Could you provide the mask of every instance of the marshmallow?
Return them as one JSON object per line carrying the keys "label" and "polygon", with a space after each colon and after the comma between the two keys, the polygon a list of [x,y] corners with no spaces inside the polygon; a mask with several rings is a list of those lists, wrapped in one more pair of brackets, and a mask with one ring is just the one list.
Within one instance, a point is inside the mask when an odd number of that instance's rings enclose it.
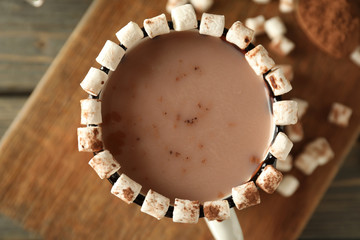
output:
{"label": "marshmallow", "polygon": [[173,222],[186,223],[197,223],[199,218],[200,208],[200,206],[199,201],[194,201],[186,200],[175,198],[174,208],[173,215]]}
{"label": "marshmallow", "polygon": [[318,163],[316,159],[316,156],[314,156],[308,153],[304,152],[299,155],[296,158],[294,162],[295,167],[299,169],[302,172],[307,175],[311,175],[317,167],[318,165]]}
{"label": "marshmallow", "polygon": [[242,22],[238,21],[237,21],[231,26],[226,35],[226,40],[231,43],[235,44],[237,46],[241,49],[245,49],[250,43],[253,39],[254,35],[254,30],[251,29],[245,26]]}
{"label": "marshmallow", "polygon": [[295,48],[295,44],[289,39],[284,36],[274,37],[269,46],[272,50],[282,56],[286,56],[287,55]]}
{"label": "marshmallow", "polygon": [[252,1],[258,4],[266,4],[270,2],[272,0],[254,0]]}
{"label": "marshmallow", "polygon": [[216,37],[221,37],[223,33],[225,24],[225,17],[222,15],[217,15],[213,14],[203,13],[201,20],[199,32],[201,34],[208,35]]}
{"label": "marshmallow", "polygon": [[190,2],[198,12],[205,12],[211,8],[214,2],[214,0],[190,0]]}
{"label": "marshmallow", "polygon": [[360,46],[359,46],[351,53],[350,58],[356,65],[360,67]]}
{"label": "marshmallow", "polygon": [[188,0],[168,0],[166,6],[166,11],[169,13],[171,13],[172,9],[178,6],[180,6],[188,3]]}
{"label": "marshmallow", "polygon": [[293,162],[292,164],[293,160],[293,157],[290,155],[288,155],[285,160],[280,160],[276,161],[276,167],[279,171],[284,172],[289,172],[292,168]]}
{"label": "marshmallow", "polygon": [[84,125],[91,124],[98,124],[102,123],[101,106],[101,101],[97,99],[82,99],[84,100],[80,100],[81,108],[81,124],[86,124]]}
{"label": "marshmallow", "polygon": [[191,4],[184,4],[186,5],[179,6],[173,9],[172,8],[171,14],[173,25],[175,31],[183,31],[197,28],[198,24],[197,19],[194,8]]}
{"label": "marshmallow", "polygon": [[219,200],[215,201],[209,201],[204,203],[204,207],[203,208],[205,217],[210,221],[214,220],[221,221],[228,219],[230,216],[230,210],[229,205],[227,200]]}
{"label": "marshmallow", "polygon": [[100,152],[96,155],[89,161],[89,165],[94,169],[101,179],[108,178],[120,169],[120,164],[116,161],[112,155],[108,150],[103,150],[105,151]]}
{"label": "marshmallow", "polygon": [[286,28],[280,17],[276,16],[267,20],[264,25],[265,31],[271,40],[272,39],[282,36],[286,33]]}
{"label": "marshmallow", "polygon": [[264,27],[265,19],[263,15],[259,15],[259,16],[252,18],[247,18],[245,21],[245,25],[249,28],[253,30],[254,30],[255,34],[254,32],[255,36],[262,34],[263,32],[264,34]]}
{"label": "marshmallow", "polygon": [[260,175],[258,177],[256,181],[256,185],[260,187],[261,189],[270,194],[272,194],[277,188],[282,180],[283,176],[281,172],[276,169],[271,165],[267,165],[262,171]]}
{"label": "marshmallow", "polygon": [[245,54],[245,57],[251,67],[255,72],[258,76],[265,73],[275,66],[275,63],[272,58],[269,57],[268,53],[265,48],[261,45],[258,45],[253,49],[249,51]]}
{"label": "marshmallow", "polygon": [[281,101],[275,102],[273,104],[273,115],[274,121],[276,125],[285,125],[294,124],[296,123],[298,119],[297,112],[297,104],[295,101],[289,100],[283,100],[285,101]]}
{"label": "marshmallow", "polygon": [[292,125],[290,125],[286,126],[286,133],[289,138],[292,142],[298,142],[302,141],[304,137],[304,133],[302,125],[300,121],[299,120],[296,124]]}
{"label": "marshmallow", "polygon": [[254,182],[251,181],[236,187],[232,188],[232,197],[234,202],[237,209],[241,210],[255,205],[260,204],[260,195],[258,190],[254,183]]}
{"label": "marshmallow", "polygon": [[286,135],[285,133],[279,132],[271,145],[269,149],[270,153],[275,157],[280,160],[285,160],[288,155],[290,152],[293,146],[293,144]]}
{"label": "marshmallow", "polygon": [[103,48],[96,59],[97,62],[103,66],[113,71],[116,69],[122,58],[125,53],[125,50],[115,43],[109,40],[107,40]]}
{"label": "marshmallow", "polygon": [[143,31],[141,29],[138,25],[137,23],[130,21],[130,22],[116,33],[116,36],[122,45],[123,45],[127,48],[131,48],[133,46],[140,40],[144,37]]}
{"label": "marshmallow", "polygon": [[281,65],[277,65],[278,68],[281,68],[284,74],[285,78],[289,80],[291,82],[293,80],[294,76],[293,68],[292,65],[288,64],[283,64]]}
{"label": "marshmallow", "polygon": [[298,119],[301,119],[306,112],[309,105],[310,104],[306,101],[298,98],[293,98],[292,100],[296,102],[297,102],[298,108]]}
{"label": "marshmallow", "polygon": [[82,127],[77,129],[78,141],[78,148],[79,152],[94,152],[99,151],[103,149],[102,135],[102,131],[101,127]]}
{"label": "marshmallow", "polygon": [[279,7],[280,12],[285,13],[289,13],[293,11],[294,11],[295,7],[295,0],[280,0]]}
{"label": "marshmallow", "polygon": [[294,194],[294,193],[298,188],[300,184],[299,180],[295,177],[292,175],[285,175],[282,181],[278,187],[277,190],[278,193],[285,197],[289,197]]}
{"label": "marshmallow", "polygon": [[139,194],[142,187],[141,185],[134,181],[124,174],[122,174],[117,180],[114,184],[110,192],[122,200],[129,204],[133,202]]}
{"label": "marshmallow", "polygon": [[145,19],[143,24],[144,26],[144,28],[150,38],[153,38],[159,35],[161,35],[169,33],[170,31],[167,20],[165,14],[162,14],[155,17],[149,19]]}
{"label": "marshmallow", "polygon": [[268,73],[265,77],[265,78],[269,84],[275,96],[278,96],[286,93],[292,90],[292,87],[290,83],[286,78],[281,68],[275,68],[275,69]]}
{"label": "marshmallow", "polygon": [[141,208],[141,211],[150,215],[158,219],[159,220],[164,217],[168,209],[170,204],[170,200],[162,195],[150,189],[147,194]]}
{"label": "marshmallow", "polygon": [[352,109],[342,104],[336,102],[332,104],[332,107],[330,112],[328,116],[328,120],[329,122],[337,125],[342,127],[346,127],[349,125],[349,121],[352,114]]}
{"label": "marshmallow", "polygon": [[99,69],[98,69],[91,67],[89,71],[82,82],[81,81],[80,85],[83,89],[85,91],[89,94],[94,95],[92,96],[97,96],[106,82],[108,78],[108,75],[104,72]]}

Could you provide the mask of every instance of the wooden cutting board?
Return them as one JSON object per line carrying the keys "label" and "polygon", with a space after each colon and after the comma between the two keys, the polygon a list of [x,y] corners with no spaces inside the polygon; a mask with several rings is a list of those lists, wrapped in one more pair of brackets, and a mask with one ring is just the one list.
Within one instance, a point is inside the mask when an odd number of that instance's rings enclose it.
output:
{"label": "wooden cutting board", "polygon": [[[129,206],[110,194],[110,184],[106,181],[101,181],[87,163],[92,154],[77,153],[76,128],[80,126],[80,109],[79,100],[88,96],[80,89],[79,84],[91,66],[99,66],[94,60],[107,39],[117,41],[114,33],[131,20],[142,25],[143,19],[157,15],[165,11],[165,1],[118,0],[95,0],[59,54],[2,140],[0,147],[0,211],[5,214],[19,221],[27,228],[39,233],[47,239],[207,239],[212,238],[203,220],[195,225],[177,224],[168,219],[158,221],[140,212],[139,207],[133,204]],[[327,137],[337,156],[328,164],[319,168],[308,178],[295,169],[291,172],[302,181],[300,189],[291,198],[284,198],[276,193],[272,195],[261,194],[262,204],[242,211],[237,211],[246,239],[294,239],[299,235],[339,168],[360,130],[360,110],[358,106],[360,99],[360,69],[347,59],[336,60],[319,51],[305,36],[296,23],[295,14],[281,15],[288,28],[287,36],[296,43],[296,49],[290,56],[282,58],[272,54],[277,63],[291,63],[295,69],[294,89],[288,97],[294,96],[305,99],[310,102],[310,107],[303,121],[306,135],[305,140],[294,147],[294,154],[300,151],[305,143],[319,136]],[[217,2],[210,12],[226,15],[226,27],[230,27],[233,22],[262,14],[267,18],[278,15],[278,1],[265,5],[256,5],[250,1],[222,0]],[[346,104],[354,110],[349,128],[342,128],[329,124],[326,120],[331,104],[334,100]],[[256,40],[267,47],[268,41],[265,37],[260,37]]]}

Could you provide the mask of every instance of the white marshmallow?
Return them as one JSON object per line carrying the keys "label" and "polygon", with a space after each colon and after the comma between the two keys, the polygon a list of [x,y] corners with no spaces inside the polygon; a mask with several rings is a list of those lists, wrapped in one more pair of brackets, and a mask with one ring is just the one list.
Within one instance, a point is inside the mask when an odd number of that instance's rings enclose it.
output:
{"label": "white marshmallow", "polygon": [[179,6],[172,9],[171,14],[173,25],[175,31],[183,31],[197,28],[198,24],[197,19],[194,8],[191,4],[184,4],[186,5]]}
{"label": "white marshmallow", "polygon": [[286,133],[289,138],[292,142],[298,142],[302,141],[304,137],[304,133],[302,125],[300,121],[299,121],[295,124],[286,126]]}
{"label": "white marshmallow", "polygon": [[167,20],[165,14],[162,14],[155,17],[149,19],[145,19],[143,24],[144,26],[144,28],[150,38],[153,38],[159,35],[161,35],[166,34],[170,32],[170,28],[169,28]]}
{"label": "white marshmallow", "polygon": [[190,1],[186,0],[168,0],[166,6],[166,11],[169,13],[171,13],[172,9],[178,6],[180,6],[188,3]]}
{"label": "white marshmallow", "polygon": [[170,200],[164,196],[150,189],[147,194],[141,208],[141,211],[150,215],[158,219],[159,220],[164,217],[168,209],[170,204]]}
{"label": "white marshmallow", "polygon": [[226,36],[226,40],[229,42],[234,44],[240,48],[240,49],[244,49],[250,44],[253,39],[254,35],[254,30],[251,29],[245,26],[242,22],[238,21],[236,21],[230,28],[227,33]]}
{"label": "white marshmallow", "polygon": [[289,39],[284,36],[274,37],[269,46],[272,50],[282,56],[285,56],[289,54],[295,48],[295,44]]}
{"label": "white marshmallow", "polygon": [[212,6],[214,2],[214,0],[190,0],[190,2],[198,12],[205,12],[209,10]]}
{"label": "white marshmallow", "polygon": [[111,70],[111,71],[115,71],[122,58],[125,53],[125,50],[115,43],[109,40],[107,40],[103,48],[96,59],[97,62],[103,66]]}
{"label": "white marshmallow", "polygon": [[267,20],[264,25],[265,31],[270,39],[273,39],[277,37],[283,36],[286,32],[286,28],[280,17],[276,16]]}
{"label": "white marshmallow", "polygon": [[275,102],[273,104],[273,115],[274,121],[276,125],[285,125],[294,124],[296,123],[298,119],[297,112],[298,107],[296,102],[291,100],[283,100],[285,101],[281,101]]}
{"label": "white marshmallow", "polygon": [[255,184],[267,193],[272,194],[277,188],[282,180],[283,176],[281,172],[276,169],[271,165],[267,165],[258,177]]}
{"label": "white marshmallow", "polygon": [[99,69],[98,69],[91,67],[89,71],[82,82],[81,81],[80,85],[83,89],[85,91],[89,94],[96,96],[99,94],[102,89],[108,78],[108,75],[104,72]]}
{"label": "white marshmallow", "polygon": [[299,180],[295,177],[292,175],[289,174],[284,176],[282,181],[278,187],[277,190],[278,193],[285,197],[289,197],[294,194],[294,193],[298,188],[300,184]]}
{"label": "white marshmallow", "polygon": [[297,156],[294,162],[295,167],[299,169],[302,172],[307,175],[311,175],[317,167],[318,165],[318,163],[315,157],[304,152]]}
{"label": "white marshmallow", "polygon": [[346,127],[349,125],[349,121],[352,114],[352,109],[342,104],[336,102],[332,104],[331,110],[328,116],[328,120],[329,122],[337,125],[342,127]]}
{"label": "white marshmallow", "polygon": [[101,127],[82,127],[77,129],[78,141],[78,148],[79,152],[94,152],[99,151],[103,149],[102,135],[102,131]]}
{"label": "white marshmallow", "polygon": [[356,49],[351,53],[350,58],[356,65],[360,67],[360,46],[356,47],[358,48],[354,48]]}
{"label": "white marshmallow", "polygon": [[280,132],[279,132],[276,137],[274,141],[271,145],[269,149],[270,153],[275,157],[280,160],[285,160],[290,152],[293,146],[293,144],[288,137],[284,133]]}
{"label": "white marshmallow", "polygon": [[221,221],[228,219],[230,216],[230,208],[227,200],[219,200],[215,201],[208,201],[204,203],[204,207],[203,208],[204,212],[204,216],[210,221],[214,220]]}
{"label": "white marshmallow", "polygon": [[234,202],[237,209],[241,210],[255,205],[260,204],[260,195],[258,190],[254,183],[255,182],[250,181],[250,182],[245,183],[236,187],[232,188],[232,197]]}
{"label": "white marshmallow", "polygon": [[247,61],[256,74],[259,75],[263,74],[267,72],[275,66],[275,62],[273,60],[268,54],[266,50],[262,45],[258,45],[253,49],[249,51],[245,54],[245,57]]}
{"label": "white marshmallow", "polygon": [[108,178],[120,169],[120,164],[116,161],[112,155],[108,150],[103,150],[105,151],[100,152],[96,155],[89,161],[89,165],[93,168],[101,179]]}
{"label": "white marshmallow", "polygon": [[258,4],[266,4],[270,2],[272,0],[254,0],[252,1]]}
{"label": "white marshmallow", "polygon": [[295,0],[280,0],[279,4],[279,8],[280,12],[285,13],[289,13],[293,11],[294,11],[295,7]]}
{"label": "white marshmallow", "polygon": [[124,174],[122,174],[117,180],[114,184],[111,190],[111,193],[118,197],[122,200],[129,204],[133,202],[139,194],[142,187],[141,185],[134,181]]}
{"label": "white marshmallow", "polygon": [[293,68],[292,65],[288,64],[280,64],[282,65],[278,65],[275,67],[281,68],[283,71],[285,78],[289,80],[291,82],[293,80],[294,76]]}
{"label": "white marshmallow", "polygon": [[304,115],[306,112],[308,108],[309,104],[308,102],[302,99],[296,98],[291,99],[296,102],[297,102],[298,108],[298,119],[301,119]]}
{"label": "white marshmallow", "polygon": [[263,15],[259,15],[259,16],[252,18],[247,18],[245,21],[245,25],[249,28],[253,30],[254,30],[255,34],[254,32],[255,36],[262,34],[263,32],[264,34],[264,27],[265,19]]}
{"label": "white marshmallow", "polygon": [[197,223],[199,218],[200,208],[200,206],[199,201],[193,201],[180,199],[176,198],[175,201],[174,205],[173,218],[173,222],[186,223]]}
{"label": "white marshmallow", "polygon": [[223,33],[225,24],[225,17],[222,15],[217,15],[213,14],[203,13],[201,20],[199,32],[201,34],[208,35],[216,37],[221,37]]}
{"label": "white marshmallow", "polygon": [[285,160],[282,160],[278,159],[276,163],[276,167],[279,171],[284,172],[288,172],[292,169],[293,163],[293,157],[290,155],[288,155]]}
{"label": "white marshmallow", "polygon": [[80,100],[81,110],[81,124],[87,125],[88,124],[98,124],[102,123],[101,106],[101,101],[98,99],[82,99],[84,100]]}
{"label": "white marshmallow", "polygon": [[144,37],[143,31],[141,29],[138,25],[137,23],[130,21],[130,22],[116,33],[116,36],[122,45],[123,45],[127,48],[131,48],[133,46]]}
{"label": "white marshmallow", "polygon": [[275,96],[278,96],[286,93],[292,90],[292,87],[289,81],[290,80],[287,80],[281,68],[275,68],[275,69],[268,73],[265,77],[265,78],[269,84]]}
{"label": "white marshmallow", "polygon": [[313,141],[306,146],[305,151],[306,153],[315,157],[319,165],[323,165],[325,164],[334,157],[334,153],[330,146],[328,142],[325,138],[317,138],[317,139]]}

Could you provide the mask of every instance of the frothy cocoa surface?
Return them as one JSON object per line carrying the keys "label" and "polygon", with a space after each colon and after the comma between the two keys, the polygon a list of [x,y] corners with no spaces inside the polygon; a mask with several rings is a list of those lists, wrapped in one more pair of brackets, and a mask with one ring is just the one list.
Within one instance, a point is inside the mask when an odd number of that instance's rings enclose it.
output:
{"label": "frothy cocoa surface", "polygon": [[195,31],[186,32],[174,32],[151,39],[142,40],[137,46],[128,50],[116,71],[112,73],[102,95],[103,135],[105,148],[109,150],[121,165],[121,171],[143,186],[142,192],[146,193],[149,188],[170,198],[173,203],[175,197],[184,199],[204,201],[218,199],[230,195],[232,187],[242,184],[249,179],[259,163],[253,159],[264,159],[275,129],[270,111],[270,101],[264,81],[252,71],[241,52],[219,38],[204,36]]}

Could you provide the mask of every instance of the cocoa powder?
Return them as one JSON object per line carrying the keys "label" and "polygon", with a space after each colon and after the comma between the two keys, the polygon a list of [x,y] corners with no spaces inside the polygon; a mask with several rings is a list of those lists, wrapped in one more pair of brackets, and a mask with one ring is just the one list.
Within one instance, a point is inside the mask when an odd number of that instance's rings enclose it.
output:
{"label": "cocoa powder", "polygon": [[338,58],[346,56],[356,47],[359,41],[359,18],[356,3],[345,0],[300,0],[298,8],[297,17],[300,25],[308,37],[321,49],[331,55]]}

